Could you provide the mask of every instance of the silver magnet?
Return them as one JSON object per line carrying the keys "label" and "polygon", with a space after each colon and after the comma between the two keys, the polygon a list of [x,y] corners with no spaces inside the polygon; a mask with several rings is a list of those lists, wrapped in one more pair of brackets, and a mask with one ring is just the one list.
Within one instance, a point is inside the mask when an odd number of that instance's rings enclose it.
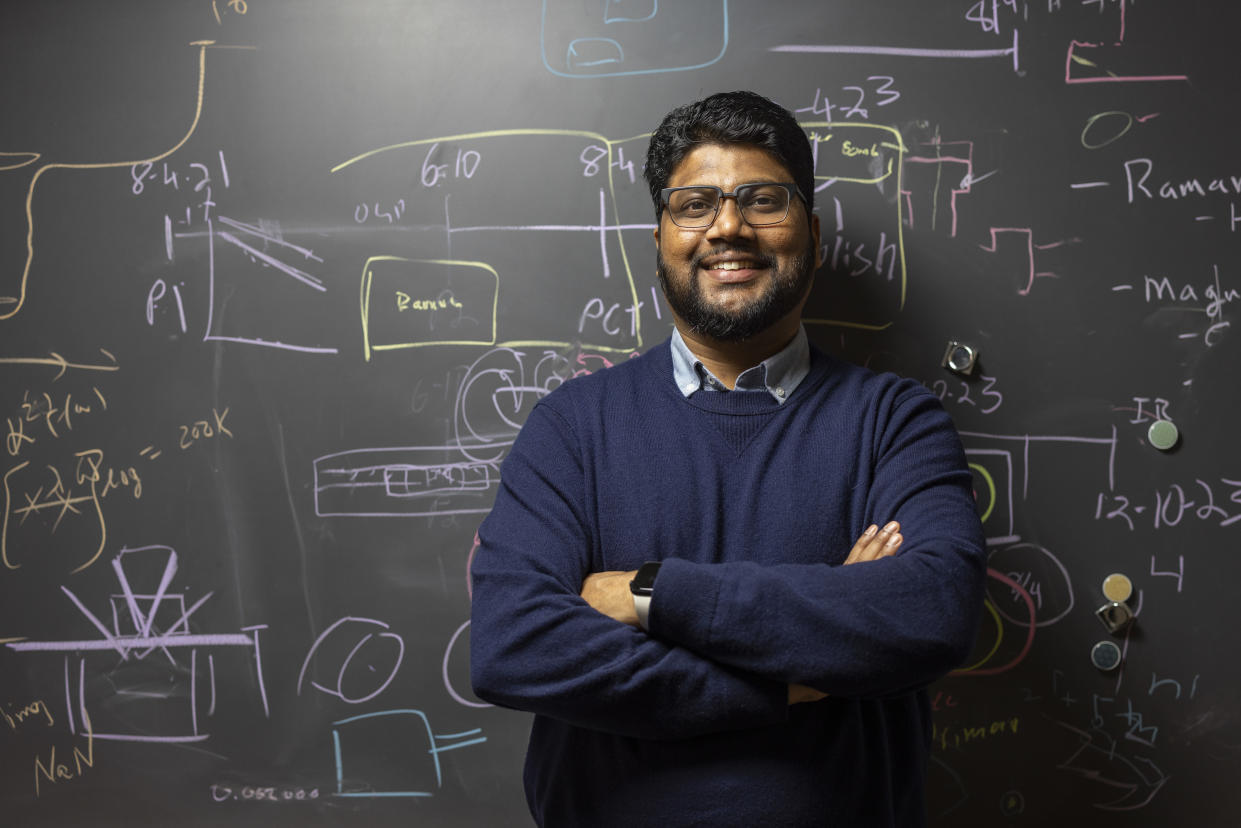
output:
{"label": "silver magnet", "polygon": [[962,375],[970,375],[974,370],[978,357],[978,351],[974,347],[954,340],[950,340],[945,351],[941,364],[945,368]]}
{"label": "silver magnet", "polygon": [[1113,671],[1120,665],[1122,658],[1121,649],[1112,641],[1100,641],[1094,645],[1091,651],[1091,660],[1095,667],[1104,671]]}
{"label": "silver magnet", "polygon": [[1132,621],[1134,617],[1129,607],[1123,603],[1111,601],[1096,611],[1097,616],[1111,634],[1117,634],[1123,631]]}
{"label": "silver magnet", "polygon": [[1176,445],[1179,439],[1179,430],[1175,424],[1168,420],[1158,420],[1151,425],[1148,430],[1148,440],[1153,447],[1162,451],[1168,451]]}

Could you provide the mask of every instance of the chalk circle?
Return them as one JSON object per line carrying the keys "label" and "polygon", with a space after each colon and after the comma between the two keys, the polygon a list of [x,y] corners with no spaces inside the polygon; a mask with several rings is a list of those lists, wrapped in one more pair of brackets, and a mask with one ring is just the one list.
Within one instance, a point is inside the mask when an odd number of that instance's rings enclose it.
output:
{"label": "chalk circle", "polygon": [[1016,790],[1009,790],[1002,795],[1000,801],[1000,807],[1001,813],[1005,816],[1016,816],[1021,815],[1024,811],[1024,798],[1020,792]]}
{"label": "chalk circle", "polygon": [[975,484],[974,491],[976,503],[980,509],[980,520],[984,525],[994,510],[996,499],[996,489],[994,480],[986,468],[980,464],[974,463],[968,463],[969,468],[980,476],[987,489],[986,505],[984,509],[979,502],[979,487]]}
{"label": "chalk circle", "polygon": [[[1128,132],[1134,124],[1135,120],[1131,114],[1123,111],[1104,111],[1091,116],[1086,122],[1079,137],[1084,148],[1092,150],[1104,147],[1118,140]],[[1094,128],[1098,124],[1106,119],[1110,120],[1114,118],[1119,119],[1120,123],[1118,126],[1108,126],[1114,132],[1101,140],[1088,140],[1088,135]]]}
{"label": "chalk circle", "polygon": [[[463,693],[458,691],[454,685],[450,676],[450,663],[453,659],[454,650],[459,640],[470,625],[468,618],[454,633],[447,644],[441,666],[441,677],[446,691],[453,700],[466,707],[481,709],[494,706],[488,703],[468,698]],[[468,653],[465,659],[468,663]]]}
{"label": "chalk circle", "polygon": [[990,661],[998,650],[1003,640],[1003,626],[999,615],[991,600],[985,600],[983,609],[988,612],[993,619],[996,629],[996,637],[990,650],[978,661],[957,671],[963,673],[975,671]]}
{"label": "chalk circle", "polygon": [[[1035,627],[1046,627],[1063,619],[1073,608],[1075,601],[1070,574],[1062,563],[1048,550],[1034,544],[1021,543],[992,552],[987,563],[990,568],[1006,573],[1015,580],[1020,581],[1023,574],[1037,574],[1038,587],[1036,601],[1040,602],[1039,613],[1048,605],[1055,614],[1035,623]],[[988,584],[988,596],[1005,619],[1019,626],[1026,626],[1030,621],[1019,619],[1005,612],[1004,605],[1015,599],[1010,594],[1003,603],[992,592],[994,584]],[[1026,585],[1033,597],[1036,593]]]}
{"label": "chalk circle", "polygon": [[1027,608],[1030,622],[1025,625],[1027,630],[1026,637],[1018,654],[1006,664],[983,669],[982,665],[988,662],[998,649],[1003,639],[1003,626],[991,600],[986,600],[983,605],[991,612],[996,624],[996,640],[991,650],[977,664],[951,671],[950,675],[959,676],[986,676],[995,675],[1008,671],[1021,663],[1029,652],[1032,645],[1036,629],[1034,622],[1037,616],[1034,601],[1024,587],[1006,575],[988,567],[987,572],[988,577],[996,580],[1005,585],[1018,594]]}

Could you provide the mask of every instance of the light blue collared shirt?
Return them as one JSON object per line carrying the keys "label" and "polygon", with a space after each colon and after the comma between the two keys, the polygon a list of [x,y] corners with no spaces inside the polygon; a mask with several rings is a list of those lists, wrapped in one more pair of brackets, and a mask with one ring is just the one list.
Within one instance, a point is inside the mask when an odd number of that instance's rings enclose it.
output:
{"label": "light blue collared shirt", "polygon": [[[810,372],[810,351],[806,330],[801,325],[797,334],[787,347],[759,364],[745,370],[738,376],[735,391],[767,391],[778,403],[783,404]],[[678,330],[674,328],[671,338],[671,352],[674,376],[678,388],[686,398],[701,390],[728,391],[727,387],[706,368],[691,352]]]}

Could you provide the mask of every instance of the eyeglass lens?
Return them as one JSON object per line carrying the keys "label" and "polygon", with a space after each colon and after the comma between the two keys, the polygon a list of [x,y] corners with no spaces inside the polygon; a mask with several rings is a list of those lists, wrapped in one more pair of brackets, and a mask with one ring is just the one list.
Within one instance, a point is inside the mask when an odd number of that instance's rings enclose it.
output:
{"label": "eyeglass lens", "polygon": [[712,224],[724,196],[735,197],[742,217],[749,225],[758,226],[779,223],[787,216],[790,200],[789,190],[784,185],[765,183],[738,186],[734,193],[725,193],[718,187],[705,186],[676,190],[669,195],[668,206],[671,218],[679,226],[687,228],[707,227]]}

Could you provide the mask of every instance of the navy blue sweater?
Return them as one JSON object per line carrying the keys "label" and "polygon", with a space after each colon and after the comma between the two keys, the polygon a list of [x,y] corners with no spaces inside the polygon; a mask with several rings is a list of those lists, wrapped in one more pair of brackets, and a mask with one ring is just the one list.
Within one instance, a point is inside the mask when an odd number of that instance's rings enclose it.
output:
{"label": "navy blue sweater", "polygon": [[[478,531],[481,543],[474,561],[471,654],[474,689],[486,701],[536,713],[525,769],[526,794],[537,823],[550,826],[916,826],[924,824],[923,781],[929,746],[930,716],[925,686],[967,657],[982,607],[985,554],[963,450],[952,424],[934,396],[912,381],[874,374],[812,350],[811,373],[783,406],[764,393],[699,392],[686,399],[675,386],[667,342],[641,357],[562,385],[536,405],[505,462],[495,507]],[[646,632],[617,622],[590,608],[578,594],[589,572],[635,569],[646,560],[662,560]],[[898,519],[905,541],[896,557],[848,566],[840,565],[864,528]],[[788,705],[788,684],[807,684],[831,695],[819,702]]]}

